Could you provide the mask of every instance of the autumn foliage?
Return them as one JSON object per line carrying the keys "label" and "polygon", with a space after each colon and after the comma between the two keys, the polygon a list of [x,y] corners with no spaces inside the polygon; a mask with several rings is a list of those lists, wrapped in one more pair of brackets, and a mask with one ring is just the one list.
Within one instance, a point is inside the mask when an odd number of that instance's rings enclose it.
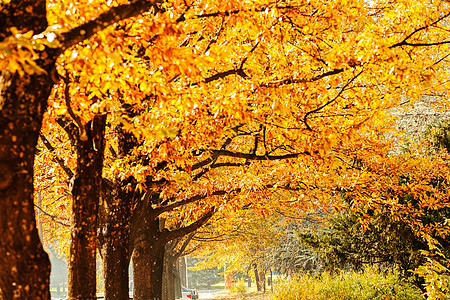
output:
{"label": "autumn foliage", "polygon": [[[149,236],[168,241],[200,226],[213,216],[232,219],[241,208],[251,208],[264,215],[277,210],[317,211],[342,208],[342,192],[354,199],[354,208],[388,209],[394,217],[406,222],[435,249],[435,237],[448,235],[448,227],[441,224],[424,224],[416,217],[424,210],[448,208],[446,155],[428,153],[420,148],[404,155],[396,150],[400,136],[395,135],[393,108],[419,100],[424,93],[436,95],[440,106],[446,107],[448,40],[450,5],[447,1],[228,1],[36,1],[4,1],[0,1],[0,66],[1,72],[0,169],[15,171],[0,177],[1,206],[7,210],[21,211],[24,216],[3,214],[0,234],[6,242],[0,244],[0,288],[1,296],[19,295],[48,298],[48,275],[34,270],[34,283],[29,287],[19,260],[3,261],[7,252],[19,257],[22,251],[11,246],[18,239],[31,248],[24,256],[33,262],[38,252],[42,266],[48,266],[37,238],[34,210],[30,209],[34,196],[40,221],[45,221],[45,238],[68,245],[68,236],[58,235],[57,225],[68,226],[78,213],[69,181],[90,166],[86,159],[104,151],[101,172],[95,178],[102,189],[89,199],[106,214],[119,211],[129,213],[124,218],[131,252],[135,235],[143,229],[133,226],[133,218],[150,218],[145,224],[165,219],[165,228],[156,228]],[[82,160],[79,146],[89,140],[96,119],[103,119],[101,142],[87,143],[91,149]],[[411,207],[398,200],[405,193],[415,196],[419,204]],[[23,219],[25,224],[19,233],[9,225]],[[97,213],[93,211],[91,216],[78,224],[96,223]],[[20,197],[28,204],[20,208],[15,204]],[[98,230],[89,226],[84,229],[92,236]],[[19,182],[24,186],[17,192],[12,182]],[[408,184],[397,181],[406,176]],[[440,185],[430,184],[436,177]]]}

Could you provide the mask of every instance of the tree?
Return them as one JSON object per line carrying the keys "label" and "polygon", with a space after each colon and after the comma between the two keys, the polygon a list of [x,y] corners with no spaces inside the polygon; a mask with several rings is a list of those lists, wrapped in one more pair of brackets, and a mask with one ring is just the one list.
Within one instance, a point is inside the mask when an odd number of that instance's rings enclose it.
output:
{"label": "tree", "polygon": [[[2,23],[0,34],[0,40],[5,47],[2,54],[7,64],[2,64],[2,104],[0,126],[0,158],[2,170],[13,170],[9,173],[3,173],[1,180],[1,196],[3,209],[1,230],[2,240],[0,247],[1,264],[0,275],[0,290],[3,297],[9,299],[31,298],[36,299],[49,298],[49,284],[50,266],[47,254],[43,251],[37,231],[33,205],[33,166],[35,150],[43,115],[46,109],[47,101],[54,83],[56,59],[65,49],[85,39],[114,22],[114,16],[125,18],[138,14],[149,9],[155,4],[145,1],[132,3],[133,9],[127,11],[117,7],[105,13],[98,18],[73,29],[60,36],[60,45],[54,48],[41,42],[30,42],[27,47],[22,48],[21,40],[31,40],[33,33],[40,34],[47,28],[46,1],[16,1],[14,2],[3,2],[0,11]],[[55,36],[54,32],[48,34],[46,40],[52,41]],[[7,49],[13,50],[10,57]],[[39,48],[36,53],[32,47]],[[29,52],[35,55],[29,58]]]}
{"label": "tree", "polygon": [[[147,150],[158,149],[147,156],[154,166],[168,158],[179,165],[193,165],[196,158],[209,158],[211,162],[220,156],[258,162],[250,167],[255,178],[262,167],[275,169],[264,174],[266,181],[275,173],[285,181],[299,182],[301,178],[314,184],[314,177],[306,178],[305,167],[290,178],[281,176],[282,170],[294,166],[314,166],[335,161],[331,149],[356,147],[370,144],[368,135],[382,126],[384,110],[396,105],[400,96],[418,97],[428,82],[440,82],[446,76],[444,67],[448,5],[445,1],[432,5],[427,3],[379,2],[375,6],[362,2],[344,6],[341,1],[319,2],[260,3],[256,2],[198,2],[193,3],[136,1],[112,7],[95,3],[72,9],[79,18],[64,14],[57,8],[66,6],[50,2],[48,31],[45,2],[3,2],[0,11],[2,22],[2,82],[9,82],[4,86],[0,138],[0,165],[3,170],[15,170],[1,177],[1,205],[8,214],[2,215],[0,257],[13,256],[0,265],[1,292],[8,296],[48,298],[48,261],[37,236],[32,199],[33,191],[32,179],[35,148],[47,100],[57,76],[55,70],[56,59],[61,55],[67,59],[69,69],[94,48],[104,53],[103,58],[109,58],[112,45],[125,51],[117,52],[127,56],[130,43],[133,51],[143,53],[124,67],[135,72],[123,72],[121,67],[110,72],[111,61],[121,66],[122,60],[110,61],[103,59],[103,63],[90,69],[92,76],[80,76],[79,83],[83,86],[96,86],[89,95],[101,98],[107,90],[139,90],[141,94],[127,93],[129,103],[144,107],[156,99],[157,106],[132,120],[133,124],[151,124],[150,114],[162,108],[156,120],[163,115],[175,117],[193,110],[208,119],[197,119],[197,129],[215,122],[217,127],[209,127],[214,140],[225,131],[212,129],[232,128],[243,123],[259,129],[256,151],[221,150],[210,143],[211,136],[198,134],[190,141],[198,146],[177,153],[167,146],[187,146],[176,140],[177,133],[193,132],[179,123],[172,128],[166,121],[147,129],[162,129],[154,132],[137,129],[147,140],[158,132],[171,136],[171,141],[160,146],[149,141]],[[118,22],[150,10],[160,13],[154,18],[145,15],[136,22]],[[108,78],[114,71],[123,75],[112,85]],[[80,96],[79,103],[95,110],[100,107],[83,102]],[[289,159],[283,166],[274,164],[281,158]],[[167,175],[167,180],[177,173],[174,167]],[[319,167],[310,174],[324,172],[325,166]],[[21,222],[25,225],[16,230],[10,226]],[[55,25],[64,28],[67,23],[69,29],[60,33]],[[23,261],[34,261],[37,265],[25,266]],[[187,197],[192,190],[184,188]],[[405,21],[413,25],[405,29]],[[148,176],[156,173],[148,168]],[[129,43],[126,48],[121,48],[123,42]],[[86,124],[93,115],[87,115]]]}

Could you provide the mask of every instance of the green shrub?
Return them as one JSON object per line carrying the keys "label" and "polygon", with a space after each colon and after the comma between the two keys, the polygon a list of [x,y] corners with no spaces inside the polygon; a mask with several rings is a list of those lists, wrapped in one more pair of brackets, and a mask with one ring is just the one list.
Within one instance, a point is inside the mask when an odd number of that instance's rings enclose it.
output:
{"label": "green shrub", "polygon": [[388,272],[381,274],[372,269],[369,269],[364,272],[357,272],[351,271],[345,272],[335,275],[325,272],[320,275],[315,277],[305,274],[289,278],[275,285],[273,300],[422,300],[424,299],[419,289],[407,282],[400,280],[396,272]]}

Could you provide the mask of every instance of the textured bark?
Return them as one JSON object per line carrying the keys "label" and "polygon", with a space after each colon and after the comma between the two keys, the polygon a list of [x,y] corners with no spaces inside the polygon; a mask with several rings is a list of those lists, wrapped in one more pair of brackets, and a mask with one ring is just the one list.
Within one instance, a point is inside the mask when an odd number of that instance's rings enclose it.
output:
{"label": "textured bark", "polygon": [[[0,70],[0,220],[0,298],[7,299],[50,299],[49,286],[50,264],[48,256],[44,251],[40,241],[36,227],[35,213],[33,205],[33,171],[35,148],[42,122],[42,118],[53,83],[49,76],[54,68],[55,56],[49,52],[46,60],[38,60],[37,64],[48,73],[39,75],[35,74],[20,76],[16,74],[12,75],[4,70]],[[33,30],[36,34],[47,28],[46,13],[46,1],[14,1],[4,6],[0,14],[0,41],[10,35],[9,28],[13,26],[24,31]]]}
{"label": "textured bark", "polygon": [[163,268],[164,262],[165,244],[161,241],[159,229],[159,219],[153,219],[145,218],[141,227],[138,231],[136,237],[134,249],[132,257],[133,269],[133,286],[134,284],[133,297],[134,300],[161,300],[162,294],[162,290]]}
{"label": "textured bark", "polygon": [[164,259],[164,265],[162,287],[162,300],[175,300],[178,293],[176,293],[177,287],[181,290],[181,282],[177,260],[178,256],[174,255],[171,250],[169,245],[166,245],[166,249]]}
{"label": "textured bark", "polygon": [[[50,262],[41,245],[37,231],[33,203],[33,170],[35,150],[44,112],[53,83],[56,59],[63,50],[89,37],[118,20],[137,15],[155,6],[156,2],[138,0],[105,13],[98,18],[71,30],[62,37],[62,47],[58,49],[45,49],[41,54],[42,59],[34,61],[47,73],[41,74],[10,75],[6,70],[0,70],[0,202],[0,217],[0,299],[50,299],[49,286]],[[14,27],[23,32],[32,30],[35,35],[47,29],[46,10],[47,0],[16,0],[3,5],[0,14],[0,41],[11,35],[10,28]],[[74,233],[82,239],[87,237]]]}
{"label": "textured bark", "polygon": [[265,271],[260,271],[260,275],[259,276],[262,287],[263,292],[265,293],[266,291],[266,284]]}
{"label": "textured bark", "polygon": [[[35,214],[33,203],[33,171],[35,147],[41,125],[42,116],[52,85],[51,81],[45,75],[39,76],[27,76],[20,78],[16,75],[11,78],[10,85],[4,95],[0,117],[0,205],[1,209],[0,214],[0,294],[5,299],[49,299],[49,286],[50,265],[48,257],[42,247],[36,227]],[[2,73],[3,80],[8,76]]]}
{"label": "textured bark", "polygon": [[102,179],[102,175],[105,141],[104,137],[106,121],[106,115],[96,115],[94,119],[86,124],[85,128],[87,139],[83,140],[80,136],[76,136],[77,167],[75,175],[73,179],[72,194],[73,199],[72,206],[73,211],[71,233],[72,237],[70,249],[69,272],[69,299],[96,299],[96,265],[97,219]]}
{"label": "textured bark", "polygon": [[180,263],[180,259],[177,259],[175,263],[175,267],[174,274],[175,275],[174,280],[174,291],[175,299],[181,298],[182,296],[182,288],[181,290],[182,283],[181,268]]}
{"label": "textured bark", "polygon": [[[214,213],[214,208],[195,222],[187,226],[178,228],[172,231],[166,229],[160,219],[156,216],[151,206],[147,206],[145,210],[140,214],[140,218],[136,218],[134,224],[139,224],[134,240],[134,249],[132,258],[133,264],[133,280],[134,284],[133,299],[138,300],[148,299],[153,300],[161,300],[163,291],[163,282],[164,262],[166,250],[166,244],[171,241],[179,239],[192,233],[208,221]],[[181,251],[175,255],[180,256]],[[153,197],[158,198],[157,193]],[[181,247],[187,246],[187,243]]]}
{"label": "textured bark", "polygon": [[127,300],[129,293],[129,286],[128,288],[129,278],[128,269],[130,261],[129,240],[129,225],[122,226],[120,225],[123,220],[129,219],[129,217],[125,216],[127,210],[123,210],[114,208],[112,212],[115,215],[108,215],[108,220],[104,230],[103,239],[104,237],[104,243],[102,247],[103,267],[103,274],[105,286],[105,300],[111,300],[115,299],[120,300]]}
{"label": "textured bark", "polygon": [[[135,185],[131,177],[127,180],[123,181],[116,180],[112,188],[112,194],[106,195],[104,203],[106,205],[104,211],[105,220],[99,233],[99,237],[101,248],[105,289],[105,300],[128,300],[129,296],[129,277],[128,270],[130,262],[132,244],[131,235],[131,218],[134,199],[139,196],[135,192]],[[120,126],[117,128],[118,144],[118,157],[122,158],[128,154],[137,145],[137,141],[131,133],[127,133]]]}
{"label": "textured bark", "polygon": [[101,246],[104,282],[105,286],[105,300],[127,300],[129,295],[129,278],[128,269],[130,261],[130,237],[131,199],[132,195],[120,184],[115,187],[114,200],[109,207],[106,217],[106,223],[102,229],[101,236]]}

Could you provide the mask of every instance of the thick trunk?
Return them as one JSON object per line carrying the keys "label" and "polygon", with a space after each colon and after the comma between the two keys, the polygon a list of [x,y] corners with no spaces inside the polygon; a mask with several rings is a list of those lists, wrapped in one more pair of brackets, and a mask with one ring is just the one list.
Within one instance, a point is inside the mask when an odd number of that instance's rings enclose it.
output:
{"label": "thick trunk", "polygon": [[[50,264],[48,256],[44,251],[40,241],[36,227],[35,213],[33,203],[33,171],[35,148],[42,121],[42,116],[46,108],[47,99],[50,93],[53,83],[48,75],[25,75],[21,77],[16,74],[12,76],[3,71],[0,75],[0,227],[0,298],[7,299],[50,299],[49,286]],[[52,61],[43,66],[49,74],[54,66]]]}
{"label": "thick trunk", "polygon": [[260,278],[260,285],[262,286],[262,290],[265,294],[266,290],[266,284],[265,275],[265,271],[260,271],[259,280]]}
{"label": "thick trunk", "polygon": [[179,272],[179,268],[177,268],[177,258],[172,255],[171,251],[167,251],[168,246],[166,244],[166,250],[164,260],[164,268],[163,275],[162,290],[163,288],[162,300],[175,300],[176,296],[176,288],[177,288],[176,284],[178,281],[179,285],[178,288],[181,289],[181,282],[179,274],[177,275],[177,271]]}
{"label": "thick trunk", "polygon": [[85,125],[87,140],[81,140],[79,135],[76,143],[77,159],[77,169],[72,188],[72,198],[73,196],[72,208],[73,212],[71,233],[72,239],[70,249],[69,272],[69,299],[96,299],[96,264],[97,220],[98,211],[102,179],[102,175],[104,147],[105,142],[104,137],[106,121],[106,115],[99,115]]}
{"label": "thick trunk", "polygon": [[[131,255],[131,245],[132,241],[131,234],[131,215],[135,197],[139,197],[134,191],[134,186],[132,177],[125,181],[116,180],[111,195],[105,195],[104,223],[99,234],[103,262],[103,272],[105,288],[105,300],[129,300],[129,273],[128,273]],[[124,158],[137,144],[136,140],[132,134],[125,132],[121,126],[117,127],[118,145],[118,158]]]}
{"label": "thick trunk", "polygon": [[146,220],[137,234],[136,237],[132,258],[133,268],[133,286],[134,284],[133,297],[134,300],[161,300],[162,296],[162,286],[165,245],[160,242],[159,223],[158,219]]}
{"label": "thick trunk", "polygon": [[[184,286],[187,288],[188,288],[188,284],[187,271],[186,257],[182,257],[184,258],[179,259],[180,273],[181,278],[180,279],[180,285]],[[180,292],[181,294],[181,289]]]}
{"label": "thick trunk", "polygon": [[181,280],[181,273],[180,260],[178,259],[176,259],[174,267],[175,268],[173,273],[174,275],[174,293],[175,299],[181,298],[182,297],[182,293],[181,286],[182,285]]}
{"label": "thick trunk", "polygon": [[[44,252],[36,227],[35,213],[33,203],[33,171],[35,148],[42,122],[42,118],[53,83],[49,75],[54,68],[55,60],[51,53],[47,53],[47,59],[36,61],[47,73],[40,75],[36,74],[20,76],[17,74],[11,75],[8,71],[0,70],[0,231],[0,299],[50,299],[49,285],[50,265],[48,255]],[[42,0],[29,1],[23,0],[3,4],[0,13],[0,41],[11,34],[10,30],[11,26],[24,31],[32,30],[36,33],[42,32],[47,27],[46,12],[46,1]]]}
{"label": "thick trunk", "polygon": [[126,235],[120,227],[113,227],[112,225],[108,224],[106,228],[107,232],[105,238],[106,242],[102,249],[103,253],[103,272],[105,287],[105,300],[128,300],[129,294],[129,279],[128,268],[130,261],[130,257],[128,249],[128,239],[123,235]]}
{"label": "thick trunk", "polygon": [[116,191],[114,198],[116,202],[110,205],[106,217],[106,222],[99,235],[100,239],[103,263],[103,273],[105,288],[105,300],[127,300],[129,295],[129,276],[128,271],[130,260],[130,234],[131,200],[126,195],[128,194],[121,184],[115,187]]}

